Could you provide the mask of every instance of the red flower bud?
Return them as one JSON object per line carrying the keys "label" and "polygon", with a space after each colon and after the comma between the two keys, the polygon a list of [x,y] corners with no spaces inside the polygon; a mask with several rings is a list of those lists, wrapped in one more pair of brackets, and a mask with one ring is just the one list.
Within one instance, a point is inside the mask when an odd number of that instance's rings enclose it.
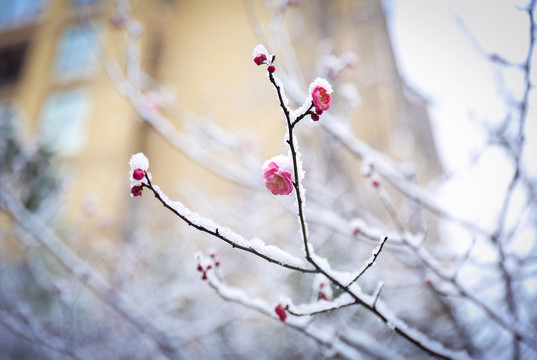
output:
{"label": "red flower bud", "polygon": [[257,54],[259,55],[255,56],[254,61],[258,66],[264,64],[267,59],[266,55],[264,54]]}
{"label": "red flower bud", "polygon": [[269,65],[267,69],[268,69],[268,72],[272,74],[273,73],[274,73],[276,69],[274,65],[270,64],[272,65]]}
{"label": "red flower bud", "polygon": [[319,119],[319,115],[316,113],[310,113],[311,119],[314,121],[318,121]]}
{"label": "red flower bud", "polygon": [[133,186],[131,189],[131,197],[142,196],[143,186],[139,185],[140,186]]}
{"label": "red flower bud", "polygon": [[281,321],[284,323],[287,317],[287,313],[285,311],[285,309],[282,304],[278,304],[275,308],[275,312],[278,316]]}
{"label": "red flower bud", "polygon": [[142,180],[145,176],[145,171],[144,171],[141,169],[135,169],[133,172],[133,178],[136,180]]}

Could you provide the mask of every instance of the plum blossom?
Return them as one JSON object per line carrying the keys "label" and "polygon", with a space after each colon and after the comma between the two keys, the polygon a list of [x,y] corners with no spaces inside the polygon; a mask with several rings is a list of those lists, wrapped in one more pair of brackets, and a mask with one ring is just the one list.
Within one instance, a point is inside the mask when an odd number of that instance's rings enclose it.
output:
{"label": "plum blossom", "polygon": [[130,185],[131,189],[130,196],[132,197],[141,196],[143,189],[143,181],[146,176],[150,177],[150,175],[147,171],[149,166],[149,162],[147,158],[143,153],[138,153],[131,156],[129,163],[130,167]]}
{"label": "plum blossom", "polygon": [[129,196],[133,197],[142,196],[143,186],[141,185],[136,185],[131,188],[131,195]]}
{"label": "plum blossom", "polygon": [[287,317],[286,309],[282,304],[278,304],[275,308],[274,310],[275,312],[278,316],[280,320],[280,321],[285,322],[285,321]]}
{"label": "plum blossom", "polygon": [[263,178],[267,188],[273,195],[288,195],[293,191],[292,166],[291,160],[287,157],[282,155],[278,155],[267,161],[265,163],[263,167],[264,171]]}
{"label": "plum blossom", "polygon": [[141,169],[138,168],[133,171],[133,178],[136,180],[142,180],[145,176],[145,171]]}
{"label": "plum blossom", "polygon": [[254,62],[258,65],[261,65],[267,62],[267,60],[269,57],[268,51],[266,49],[263,45],[259,44],[254,48],[253,53],[253,58]]}
{"label": "plum blossom", "polygon": [[316,112],[320,115],[324,111],[328,110],[330,108],[331,98],[332,89],[330,84],[324,79],[318,78],[312,82],[309,89]]}

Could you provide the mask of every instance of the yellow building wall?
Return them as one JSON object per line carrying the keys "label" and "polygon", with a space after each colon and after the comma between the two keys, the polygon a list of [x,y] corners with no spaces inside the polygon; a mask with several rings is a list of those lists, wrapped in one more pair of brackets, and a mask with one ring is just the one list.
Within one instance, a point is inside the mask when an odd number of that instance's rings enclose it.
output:
{"label": "yellow building wall", "polygon": [[[85,243],[122,237],[126,212],[135,205],[129,197],[128,161],[131,154],[142,151],[150,158],[150,169],[156,182],[173,198],[179,187],[190,182],[206,187],[210,193],[221,194],[239,189],[218,178],[174,149],[150,128],[142,123],[127,100],[119,93],[101,66],[91,76],[70,82],[59,82],[53,71],[60,37],[65,29],[79,20],[69,0],[50,0],[46,9],[29,37],[31,42],[23,76],[18,84],[14,97],[23,112],[23,134],[26,141],[31,142],[39,132],[43,106],[52,92],[81,85],[89,90],[92,106],[87,131],[87,143],[80,153],[60,160],[69,169],[60,211],[61,215],[60,228],[72,241]],[[265,159],[285,151],[283,143],[284,127],[275,92],[266,77],[266,73],[252,62],[252,49],[258,42],[246,12],[252,7],[263,14],[261,3],[253,0],[246,8],[244,1],[199,0],[163,1],[139,0],[130,2],[133,16],[142,26],[140,53],[144,70],[161,84],[175,93],[179,107],[171,107],[167,113],[172,121],[179,122],[190,114],[210,117],[223,128],[231,131],[249,129],[257,134],[261,153]],[[394,62],[380,1],[303,1],[300,9],[291,9],[287,21],[300,65],[305,71],[307,84],[315,78],[314,68],[318,42],[326,38],[333,38],[336,55],[351,50],[359,55],[361,62],[345,77],[356,84],[363,100],[354,120],[354,131],[376,149],[391,151],[387,135],[394,126],[401,103],[401,85]],[[124,69],[125,63],[126,31],[112,26],[110,19],[118,13],[114,1],[101,0],[93,5],[88,18],[99,25],[101,63],[110,57]],[[160,41],[161,45],[158,55],[154,50]],[[292,23],[299,18],[302,26]]]}

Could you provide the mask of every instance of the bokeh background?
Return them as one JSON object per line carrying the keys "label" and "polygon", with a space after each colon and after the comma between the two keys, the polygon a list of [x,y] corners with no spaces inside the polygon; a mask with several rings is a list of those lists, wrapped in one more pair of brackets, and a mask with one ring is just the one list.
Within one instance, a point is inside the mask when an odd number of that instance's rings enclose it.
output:
{"label": "bokeh background", "polygon": [[[341,268],[366,261],[377,242],[352,226],[359,218],[387,233],[402,233],[379,199],[364,171],[379,152],[390,158],[407,181],[428,191],[447,212],[423,211],[421,198],[408,198],[386,173],[380,175],[407,232],[426,235],[432,251],[443,265],[475,257],[467,272],[472,287],[485,278],[488,289],[473,288],[478,294],[503,301],[501,275],[487,269],[507,262],[510,274],[523,274],[514,286],[521,299],[514,318],[535,319],[535,311],[526,308],[535,298],[537,283],[531,261],[537,255],[535,197],[536,169],[534,92],[524,90],[533,80],[530,40],[525,2],[354,0],[323,1],[185,0],[0,0],[0,176],[3,199],[0,203],[0,358],[159,358],[166,354],[160,334],[166,334],[185,358],[310,358],[343,357],[298,332],[240,305],[225,302],[200,278],[194,253],[218,253],[227,282],[276,305],[280,296],[292,296],[296,303],[310,301],[312,278],[274,266],[193,230],[161,206],[146,189],[142,198],[130,198],[128,159],[139,151],[149,157],[151,177],[171,198],[249,238],[258,236],[300,257],[292,199],[274,199],[263,189],[261,165],[275,154],[286,153],[284,120],[277,99],[264,69],[252,63],[252,48],[262,42],[276,57],[276,75],[282,77],[293,107],[301,105],[295,94],[305,95],[310,82],[319,76],[329,79],[335,91],[329,117],[373,152],[348,153],[336,137],[308,119],[299,135],[313,208],[322,203],[347,221],[326,226],[331,217],[311,225],[316,248]],[[470,346],[465,338],[482,321],[483,313],[465,319],[462,330],[453,318],[466,317],[472,308],[459,312],[430,286],[431,272],[394,245],[361,285],[371,292],[382,279],[386,298],[402,317],[453,348],[479,351],[495,341],[501,358],[512,352],[510,336],[495,328],[481,328],[484,333]],[[346,310],[319,318],[335,329],[356,326],[362,329],[379,325],[363,312]],[[95,273],[106,280],[137,312],[126,317],[88,279]],[[383,339],[404,358],[427,357],[386,329],[376,329],[370,336]],[[497,254],[491,232],[501,238],[504,231],[512,248],[499,254],[514,254],[508,261]],[[496,144],[510,143],[520,133],[525,134],[516,156]],[[508,190],[514,168],[522,174],[518,190]],[[142,317],[155,326],[144,333]],[[525,72],[517,64],[530,60]],[[376,357],[359,351],[357,356]]]}

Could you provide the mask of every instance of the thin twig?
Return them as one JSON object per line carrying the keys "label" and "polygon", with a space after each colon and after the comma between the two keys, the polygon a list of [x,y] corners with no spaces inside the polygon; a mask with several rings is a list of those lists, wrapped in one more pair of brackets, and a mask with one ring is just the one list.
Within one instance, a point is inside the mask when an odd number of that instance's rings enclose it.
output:
{"label": "thin twig", "polygon": [[316,273],[317,271],[313,269],[297,266],[277,260],[266,254],[253,248],[238,243],[227,237],[219,231],[219,227],[216,225],[214,229],[210,229],[206,226],[195,223],[186,215],[181,213],[174,207],[164,200],[161,194],[152,184],[148,176],[146,175],[147,184],[143,182],[142,186],[151,190],[157,200],[159,200],[163,206],[172,212],[189,225],[200,231],[204,232],[226,242],[234,248],[249,252],[271,263],[277,264],[283,267],[293,270],[305,273]]}

